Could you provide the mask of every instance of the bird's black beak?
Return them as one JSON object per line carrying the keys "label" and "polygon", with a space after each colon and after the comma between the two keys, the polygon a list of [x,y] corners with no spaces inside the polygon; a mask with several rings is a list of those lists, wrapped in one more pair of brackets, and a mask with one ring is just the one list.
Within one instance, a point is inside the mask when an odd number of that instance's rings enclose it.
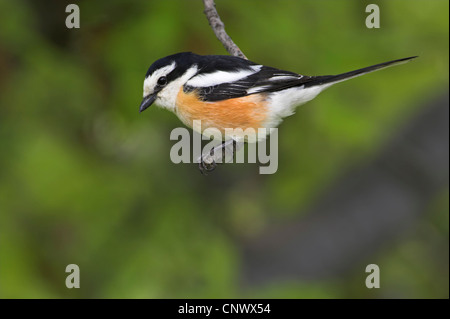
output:
{"label": "bird's black beak", "polygon": [[139,112],[142,112],[150,106],[156,99],[156,93],[152,94],[150,94],[144,97],[143,101],[142,101],[140,106],[139,108]]}

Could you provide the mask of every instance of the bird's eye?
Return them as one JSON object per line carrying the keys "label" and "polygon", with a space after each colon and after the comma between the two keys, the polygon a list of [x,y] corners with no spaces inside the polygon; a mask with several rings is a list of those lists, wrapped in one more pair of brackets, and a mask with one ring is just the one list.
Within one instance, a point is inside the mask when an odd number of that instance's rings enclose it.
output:
{"label": "bird's eye", "polygon": [[159,86],[163,86],[167,84],[167,78],[164,76],[160,77],[157,81],[157,83]]}

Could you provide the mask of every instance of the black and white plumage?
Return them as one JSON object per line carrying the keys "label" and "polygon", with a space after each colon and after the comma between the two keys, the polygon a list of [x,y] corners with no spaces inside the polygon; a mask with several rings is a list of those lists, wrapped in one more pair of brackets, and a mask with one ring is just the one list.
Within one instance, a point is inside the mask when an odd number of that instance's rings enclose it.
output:
{"label": "black and white plumage", "polygon": [[205,127],[215,127],[222,131],[225,127],[240,128],[276,127],[284,117],[293,114],[296,107],[314,98],[323,90],[336,83],[381,69],[407,62],[416,57],[410,57],[386,62],[349,72],[336,75],[314,76],[307,76],[262,65],[243,59],[231,56],[210,55],[204,56],[186,52],[168,56],[157,61],[151,65],[145,77],[144,86],[144,99],[141,104],[140,111],[144,110],[153,103],[172,111],[187,125],[192,127],[192,121],[197,119],[205,122]]}

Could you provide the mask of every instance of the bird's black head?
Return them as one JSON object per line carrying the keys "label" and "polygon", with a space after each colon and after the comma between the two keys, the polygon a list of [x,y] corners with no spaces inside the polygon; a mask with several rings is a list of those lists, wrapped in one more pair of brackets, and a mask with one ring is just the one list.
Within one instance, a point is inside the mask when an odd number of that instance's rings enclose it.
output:
{"label": "bird's black head", "polygon": [[150,66],[145,76],[144,85],[144,97],[139,109],[141,113],[143,111],[156,101],[164,107],[171,108],[174,106],[170,105],[165,105],[167,103],[166,99],[159,99],[160,96],[165,90],[167,94],[175,94],[179,92],[173,92],[173,90],[177,88],[171,86],[175,81],[179,79],[185,74],[187,70],[197,65],[201,58],[200,56],[190,52],[182,52],[159,59]]}

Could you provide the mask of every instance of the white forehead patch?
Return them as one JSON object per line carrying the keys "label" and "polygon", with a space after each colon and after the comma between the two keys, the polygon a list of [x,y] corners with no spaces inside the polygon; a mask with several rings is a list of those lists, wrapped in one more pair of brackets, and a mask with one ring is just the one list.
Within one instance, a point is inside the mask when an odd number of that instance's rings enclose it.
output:
{"label": "white forehead patch", "polygon": [[173,64],[168,65],[156,70],[153,74],[145,78],[144,83],[144,91],[143,95],[144,97],[153,92],[155,87],[156,87],[157,81],[161,76],[165,76],[175,69],[177,63],[173,62],[171,63]]}
{"label": "white forehead patch", "polygon": [[250,66],[250,70],[246,69],[239,70],[234,72],[218,71],[212,73],[202,74],[196,76],[189,80],[186,84],[193,87],[206,87],[237,81],[244,78],[256,73],[259,72],[263,65],[254,65]]}

